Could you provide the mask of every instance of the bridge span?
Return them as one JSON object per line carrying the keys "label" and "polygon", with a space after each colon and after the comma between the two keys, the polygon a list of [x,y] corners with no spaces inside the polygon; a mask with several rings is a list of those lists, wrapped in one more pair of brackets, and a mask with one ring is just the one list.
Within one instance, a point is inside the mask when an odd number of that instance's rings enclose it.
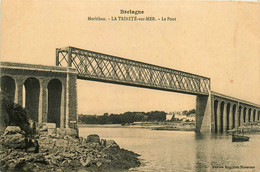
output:
{"label": "bridge span", "polygon": [[250,122],[255,122],[260,121],[260,105],[259,105],[218,93],[211,90],[210,84],[210,78],[198,75],[176,70],[118,57],[72,47],[56,48],[56,66],[35,65],[18,63],[2,62],[0,67],[1,73],[1,92],[13,102],[24,105],[31,118],[40,123],[47,122],[51,122],[56,123],[58,127],[65,128],[77,126],[77,79],[90,80],[153,89],[188,94],[197,96],[196,101],[196,132],[224,132],[229,129],[232,129]]}
{"label": "bridge span", "polygon": [[140,87],[163,90],[168,91],[178,92],[195,95],[208,95],[210,88],[210,79],[206,77],[201,76],[185,72],[167,68],[145,63],[136,61],[114,56],[81,49],[72,47],[62,48],[56,49],[56,65],[59,66],[71,67],[75,68],[78,72],[78,79],[92,80],[132,86]]}

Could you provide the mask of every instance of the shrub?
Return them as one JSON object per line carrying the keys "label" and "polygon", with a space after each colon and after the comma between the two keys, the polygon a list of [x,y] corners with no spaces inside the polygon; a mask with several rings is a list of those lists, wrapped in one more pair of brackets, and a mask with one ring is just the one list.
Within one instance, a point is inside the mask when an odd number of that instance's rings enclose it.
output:
{"label": "shrub", "polygon": [[[1,109],[2,109],[6,112],[7,116],[8,119],[6,119],[4,120],[5,124],[5,126],[19,126],[26,134],[27,135],[31,135],[32,133],[33,135],[32,130],[30,127],[29,119],[26,111],[21,105],[13,103],[4,97],[2,97],[1,100]],[[1,96],[3,96],[2,94]],[[2,112],[3,114],[3,111]]]}

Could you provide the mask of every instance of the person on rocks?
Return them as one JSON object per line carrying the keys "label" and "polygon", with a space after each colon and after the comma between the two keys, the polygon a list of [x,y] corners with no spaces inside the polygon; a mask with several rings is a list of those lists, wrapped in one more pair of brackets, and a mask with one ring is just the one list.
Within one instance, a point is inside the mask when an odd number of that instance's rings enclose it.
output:
{"label": "person on rocks", "polygon": [[37,140],[35,140],[34,143],[35,149],[34,153],[39,153],[39,144]]}
{"label": "person on rocks", "polygon": [[28,144],[28,138],[26,136],[25,141],[25,152],[27,152],[27,149],[29,145]]}

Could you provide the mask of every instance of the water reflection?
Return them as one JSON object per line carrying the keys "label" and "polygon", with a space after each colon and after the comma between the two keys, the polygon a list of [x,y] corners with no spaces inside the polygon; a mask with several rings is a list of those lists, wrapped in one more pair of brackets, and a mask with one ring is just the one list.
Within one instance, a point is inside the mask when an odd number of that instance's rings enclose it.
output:
{"label": "water reflection", "polygon": [[195,135],[194,139],[195,137],[195,140],[200,140],[204,139],[206,135],[201,133],[195,133],[194,137]]}
{"label": "water reflection", "polygon": [[[101,138],[112,139],[116,141],[121,147],[135,152],[141,155],[142,162],[144,162],[140,168],[131,169],[134,171],[195,171],[199,172],[208,171],[231,171],[226,167],[238,166],[242,165],[246,166],[255,166],[255,169],[249,169],[255,171],[260,170],[260,165],[258,161],[260,158],[260,151],[259,147],[260,135],[251,135],[250,142],[238,143],[232,143],[231,135],[221,134],[197,134],[193,132],[171,131],[157,131],[148,129],[120,127],[106,128],[99,128],[80,128],[80,136],[86,136],[91,133],[95,133],[99,134]],[[233,169],[233,171],[240,171],[237,169]]]}
{"label": "water reflection", "polygon": [[[258,144],[256,144],[260,139],[259,135],[251,135],[251,142],[232,142],[232,136],[227,134],[194,134],[195,146],[195,167],[197,172],[204,171],[228,171],[232,170],[236,171],[240,171],[243,166],[248,167],[255,167],[253,168],[246,169],[246,171],[255,171],[259,170],[260,166],[259,162],[258,162],[253,158],[251,157],[255,156],[260,159],[259,153],[260,153]],[[258,153],[256,156],[255,152],[256,150]]]}
{"label": "water reflection", "polygon": [[210,139],[208,135],[200,133],[196,133],[194,136],[195,140],[195,167],[197,172],[200,172],[205,170],[209,168],[209,158],[208,145],[203,143],[205,142],[203,141],[207,141],[205,140]]}

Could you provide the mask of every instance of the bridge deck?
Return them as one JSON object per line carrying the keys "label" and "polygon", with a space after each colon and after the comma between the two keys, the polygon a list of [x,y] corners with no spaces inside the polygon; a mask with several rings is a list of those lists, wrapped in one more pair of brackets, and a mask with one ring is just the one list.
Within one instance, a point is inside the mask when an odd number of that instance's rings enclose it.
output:
{"label": "bridge deck", "polygon": [[140,87],[156,89],[169,91],[180,92],[188,94],[199,95],[208,95],[210,88],[210,80],[209,78],[193,74],[176,70],[158,66],[150,64],[104,54],[72,47],[62,48],[56,49],[56,66],[63,66],[74,67],[78,72],[78,78],[81,79],[92,80],[120,84]]}
{"label": "bridge deck", "polygon": [[241,103],[246,105],[253,106],[259,108],[260,108],[260,105],[255,103],[244,100],[237,98],[226,95],[213,91],[211,91],[211,95],[219,97],[224,99],[233,101],[238,102],[241,104]]}

